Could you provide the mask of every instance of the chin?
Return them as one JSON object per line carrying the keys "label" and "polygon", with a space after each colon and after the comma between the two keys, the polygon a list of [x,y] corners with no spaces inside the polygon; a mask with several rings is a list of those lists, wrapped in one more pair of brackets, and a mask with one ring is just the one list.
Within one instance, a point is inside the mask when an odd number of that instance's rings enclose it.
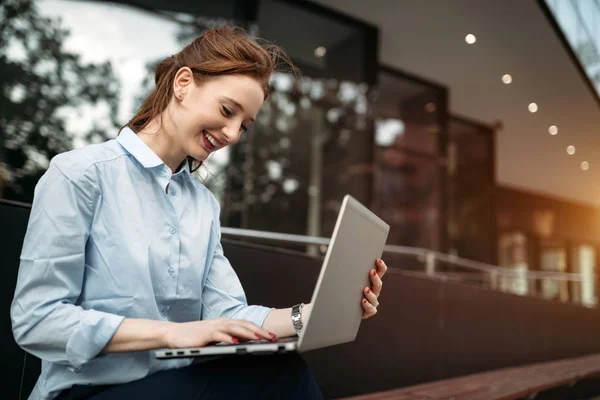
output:
{"label": "chin", "polygon": [[197,161],[201,162],[206,160],[210,154],[207,150],[202,147],[197,146],[193,146],[195,147],[188,150],[187,155]]}

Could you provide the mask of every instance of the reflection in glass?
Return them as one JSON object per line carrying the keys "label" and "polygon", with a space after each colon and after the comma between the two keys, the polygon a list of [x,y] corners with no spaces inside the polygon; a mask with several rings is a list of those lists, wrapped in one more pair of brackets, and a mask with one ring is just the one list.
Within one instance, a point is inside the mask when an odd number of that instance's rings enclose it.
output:
{"label": "reflection in glass", "polygon": [[[133,114],[153,84],[154,67],[158,61],[178,51],[180,47],[214,21],[181,13],[164,15],[141,12],[136,8],[100,2],[83,2],[59,0],[31,1],[8,0],[0,3],[0,16],[10,16],[2,26],[2,37],[8,39],[0,41],[0,68],[2,72],[2,83],[8,96],[2,98],[2,114],[0,120],[0,197],[31,203],[35,185],[47,167],[51,158],[64,151],[116,137],[119,129]],[[222,165],[227,156],[227,152],[222,152],[207,164]]]}
{"label": "reflection in glass", "polygon": [[494,178],[493,129],[461,119],[450,118],[449,129],[448,148],[449,224],[449,234],[451,247],[459,256],[478,261],[494,263],[495,229],[493,207]]}
{"label": "reflection in glass", "polygon": [[[284,46],[305,74],[300,80],[284,73],[273,75],[273,90],[250,132],[236,145],[214,153],[201,168],[199,177],[215,194],[221,203],[224,225],[312,235],[330,235],[344,194],[349,193],[368,205],[371,196],[373,129],[368,85],[363,84],[367,62],[373,62],[365,54],[364,27],[316,14],[296,5],[265,0],[259,3],[258,20],[251,31]],[[177,51],[208,27],[233,22],[217,18],[220,10],[232,15],[231,2],[222,7],[217,1],[201,2],[210,18],[185,12],[186,5],[161,3],[162,10],[150,12],[133,7],[102,2],[8,0],[0,4],[2,15],[14,15],[3,28],[2,54],[4,84],[10,97],[3,99],[0,142],[0,192],[5,197],[30,203],[35,184],[53,156],[63,151],[116,137],[119,127],[125,124],[154,85],[153,73],[156,63]],[[298,30],[290,29],[290,23],[316,27],[299,41]]]}
{"label": "reflection in glass", "polygon": [[529,291],[529,284],[527,279],[528,265],[527,239],[525,235],[519,232],[503,233],[499,238],[498,253],[498,262],[501,267],[512,269],[515,274],[511,276],[502,275],[498,278],[500,290],[521,295],[526,295]]}
{"label": "reflection in glass", "polygon": [[[27,202],[32,200],[34,186],[47,167],[51,158],[81,142],[96,142],[106,140],[106,132],[117,127],[118,94],[120,87],[115,70],[109,61],[85,57],[74,48],[74,37],[67,24],[56,16],[55,8],[63,6],[64,2],[50,2],[36,3],[29,1],[6,0],[0,3],[0,15],[2,19],[2,39],[0,43],[0,69],[2,73],[2,113],[0,119],[0,197]],[[88,54],[95,51],[90,49]]]}
{"label": "reflection in glass", "polygon": [[[559,272],[566,272],[566,249],[564,245],[560,243],[555,243],[548,240],[543,240],[542,242],[540,254],[540,268],[542,271]],[[563,280],[547,279],[543,279],[541,283],[541,293],[544,298],[553,300],[568,301],[569,297],[568,288],[568,282]]]}
{"label": "reflection in glass", "polygon": [[440,197],[440,182],[438,156],[438,138],[442,124],[439,105],[441,97],[439,91],[423,84],[386,70],[380,70],[378,88],[375,106],[375,152],[373,209],[391,225],[388,243],[436,249],[440,247],[439,239]]}
{"label": "reflection in glass", "polygon": [[331,80],[315,79],[304,76],[299,80],[288,74],[277,73],[272,76],[272,93],[265,102],[251,130],[231,149],[233,160],[226,168],[227,181],[223,193],[223,220],[226,225],[251,229],[320,236],[330,236],[344,195],[348,192],[364,202],[368,202],[368,186],[370,179],[370,169],[368,161],[370,149],[367,142],[370,131],[368,85]]}
{"label": "reflection in glass", "polygon": [[573,273],[581,274],[581,283],[575,281],[572,286],[572,301],[589,306],[594,306],[597,302],[597,298],[595,292],[595,279],[594,275],[596,267],[596,250],[593,246],[587,245],[580,245],[575,247],[574,245],[571,262],[573,267]]}

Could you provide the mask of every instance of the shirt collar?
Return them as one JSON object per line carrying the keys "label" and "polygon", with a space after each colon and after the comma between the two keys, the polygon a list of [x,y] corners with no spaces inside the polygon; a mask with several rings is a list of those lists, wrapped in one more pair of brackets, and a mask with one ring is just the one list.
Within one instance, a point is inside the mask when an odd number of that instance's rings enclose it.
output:
{"label": "shirt collar", "polygon": [[164,164],[162,160],[136,135],[129,127],[125,127],[118,136],[116,140],[146,168],[152,168]]}
{"label": "shirt collar", "polygon": [[[125,127],[121,131],[116,139],[124,148],[128,152],[146,168],[153,168],[165,164],[148,145],[140,139],[136,133],[130,127]],[[189,175],[191,172],[187,158],[184,162],[180,172],[185,172]]]}

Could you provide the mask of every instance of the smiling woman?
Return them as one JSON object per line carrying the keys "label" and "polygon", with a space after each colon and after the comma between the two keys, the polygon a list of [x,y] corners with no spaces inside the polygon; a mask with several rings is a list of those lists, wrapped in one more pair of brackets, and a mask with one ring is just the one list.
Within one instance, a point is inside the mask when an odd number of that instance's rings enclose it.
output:
{"label": "smiling woman", "polygon": [[[282,61],[294,68],[280,48],[269,44],[261,45],[237,28],[224,27],[209,29],[178,53],[163,60],[156,68],[154,89],[115,140],[87,146],[54,157],[36,188],[11,314],[15,339],[20,346],[43,360],[42,374],[29,399],[230,398],[276,398],[319,399],[323,396],[309,368],[300,356],[273,356],[250,368],[246,361],[229,359],[193,365],[189,359],[157,360],[146,351],[161,348],[201,347],[216,342],[234,344],[241,340],[273,340],[301,333],[303,319],[311,314],[312,304],[281,309],[248,304],[241,283],[223,252],[220,240],[219,203],[210,191],[191,174],[210,154],[238,141],[269,95],[268,79]],[[375,315],[386,267],[381,261],[369,271],[370,286],[364,288],[361,303],[364,319]],[[44,288],[43,294],[31,288]]]}
{"label": "smiling woman", "polygon": [[262,45],[246,38],[243,32],[234,28],[209,29],[178,53],[165,59],[157,65],[155,77],[156,86],[127,125],[147,144],[156,146],[162,154],[158,154],[174,171],[186,156],[193,172],[210,153],[235,142],[254,120],[263,102],[269,94],[269,78],[282,62],[295,69],[283,51],[277,46],[268,44]]}

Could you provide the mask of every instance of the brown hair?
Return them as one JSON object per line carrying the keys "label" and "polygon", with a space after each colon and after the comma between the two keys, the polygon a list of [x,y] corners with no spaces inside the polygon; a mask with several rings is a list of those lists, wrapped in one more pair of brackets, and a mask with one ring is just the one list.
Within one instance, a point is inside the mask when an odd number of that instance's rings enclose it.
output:
{"label": "brown hair", "polygon": [[[281,48],[262,39],[250,38],[241,28],[224,26],[206,30],[197,38],[176,54],[163,60],[157,65],[155,75],[155,88],[143,102],[140,108],[127,124],[133,131],[138,132],[146,127],[154,118],[159,117],[167,107],[173,95],[173,84],[176,73],[181,67],[188,67],[193,71],[196,82],[200,82],[204,78],[215,76],[233,74],[245,75],[256,79],[263,87],[265,99],[269,96],[269,79],[272,73],[279,69],[281,65],[288,65],[293,73],[297,75],[297,70],[289,58]],[[191,170],[196,171],[202,163],[188,157]]]}

